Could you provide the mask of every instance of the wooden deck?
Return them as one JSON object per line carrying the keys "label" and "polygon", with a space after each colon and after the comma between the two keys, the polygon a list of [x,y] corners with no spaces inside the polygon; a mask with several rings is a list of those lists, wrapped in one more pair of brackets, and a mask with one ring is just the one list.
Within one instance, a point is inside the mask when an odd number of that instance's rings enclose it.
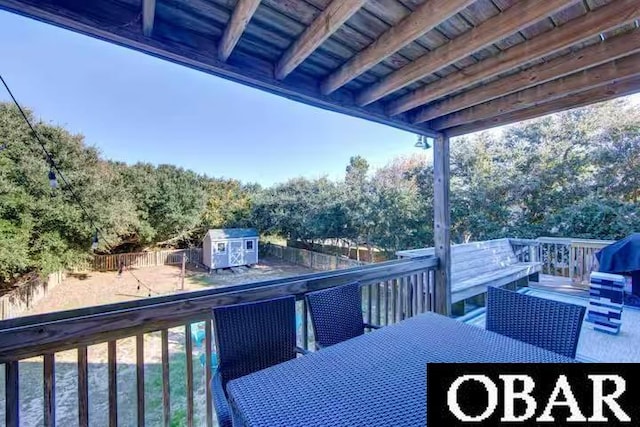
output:
{"label": "wooden deck", "polygon": [[589,297],[589,285],[578,283],[572,280],[568,277],[562,277],[544,274],[540,274],[538,282],[530,282],[529,287],[536,289],[545,290],[564,293],[568,295],[583,297]]}

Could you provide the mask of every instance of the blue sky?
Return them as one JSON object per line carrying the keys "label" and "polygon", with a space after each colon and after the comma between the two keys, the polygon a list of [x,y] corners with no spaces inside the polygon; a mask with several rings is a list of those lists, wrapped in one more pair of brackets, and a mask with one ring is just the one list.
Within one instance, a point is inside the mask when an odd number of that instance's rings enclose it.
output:
{"label": "blue sky", "polygon": [[[267,185],[297,176],[316,177],[327,175],[333,178],[341,177],[351,155],[362,155],[375,167],[382,166],[394,157],[416,153],[414,134],[311,107],[167,62],[124,48],[0,10],[0,69],[21,104],[32,109],[40,118],[65,127],[72,132],[85,134],[87,143],[98,147],[106,158],[133,163],[138,161],[175,164],[210,176],[234,178]],[[8,100],[8,95],[0,89],[0,100]],[[640,94],[633,98],[640,102]]]}
{"label": "blue sky", "polygon": [[[358,154],[368,159],[373,166],[380,166],[396,156],[417,152],[414,134],[311,107],[167,62],[124,48],[6,12],[0,11],[0,70],[21,104],[34,110],[38,117],[85,135],[87,143],[98,147],[106,158],[129,162],[170,163],[213,176],[223,176],[266,185],[297,176],[316,177],[324,175],[341,177],[350,156]],[[0,100],[8,100],[8,96],[2,89]]]}

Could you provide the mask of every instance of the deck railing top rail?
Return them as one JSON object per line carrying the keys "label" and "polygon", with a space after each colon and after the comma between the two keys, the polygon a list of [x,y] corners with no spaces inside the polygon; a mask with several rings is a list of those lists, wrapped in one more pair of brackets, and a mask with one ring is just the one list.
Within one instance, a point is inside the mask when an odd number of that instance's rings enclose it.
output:
{"label": "deck railing top rail", "polygon": [[289,278],[247,283],[223,288],[208,289],[146,299],[5,320],[0,322],[0,363],[39,355],[44,353],[61,351],[83,345],[88,345],[184,324],[185,320],[196,321],[210,317],[211,309],[218,306],[291,295],[301,298],[305,293],[334,286],[355,280],[366,285],[434,268],[439,264],[433,256],[409,260],[398,260],[335,271],[308,274]]}

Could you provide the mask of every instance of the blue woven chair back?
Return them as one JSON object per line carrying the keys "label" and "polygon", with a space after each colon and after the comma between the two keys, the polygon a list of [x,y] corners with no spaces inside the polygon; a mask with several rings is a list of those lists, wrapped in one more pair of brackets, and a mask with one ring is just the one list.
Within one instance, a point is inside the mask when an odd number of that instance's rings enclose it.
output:
{"label": "blue woven chair back", "polygon": [[575,356],[583,319],[585,314],[585,307],[527,295],[494,287],[489,287],[486,316],[486,329],[575,359]]}
{"label": "blue woven chair back", "polygon": [[224,387],[228,381],[295,358],[296,335],[295,322],[295,297],[291,296],[259,302],[247,303],[217,308],[213,310],[215,333],[218,355],[218,369]]}
{"label": "blue woven chair back", "polygon": [[316,342],[322,347],[327,347],[363,334],[364,330],[362,311],[362,303],[359,283],[355,282],[350,284],[310,293],[305,295],[313,324]]}

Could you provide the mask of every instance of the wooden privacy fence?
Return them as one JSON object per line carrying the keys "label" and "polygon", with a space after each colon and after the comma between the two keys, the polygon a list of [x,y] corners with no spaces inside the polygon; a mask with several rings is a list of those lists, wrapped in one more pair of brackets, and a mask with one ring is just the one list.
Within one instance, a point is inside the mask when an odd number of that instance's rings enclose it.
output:
{"label": "wooden privacy fence", "polygon": [[353,260],[346,257],[326,254],[287,246],[276,245],[271,243],[260,243],[260,250],[261,254],[278,258],[290,263],[304,266],[316,270],[327,271],[365,265],[365,262]]}
{"label": "wooden privacy fence", "polygon": [[[0,402],[0,408],[4,408],[6,426],[16,427],[29,419],[43,419],[46,427],[61,425],[59,410],[65,408],[65,422],[85,427],[91,425],[172,425],[172,418],[178,412],[185,415],[184,424],[213,426],[214,420],[210,387],[204,387],[202,395],[194,396],[194,366],[192,330],[195,322],[202,322],[204,384],[211,381],[214,337],[212,325],[212,308],[237,303],[261,300],[288,295],[296,296],[299,318],[298,343],[306,349],[314,349],[313,333],[304,299],[306,293],[355,281],[362,285],[362,311],[367,322],[388,325],[420,313],[434,310],[434,271],[438,263],[436,258],[424,257],[407,260],[396,260],[339,270],[203,290],[99,306],[0,321],[0,364],[4,365],[4,379],[0,374],[0,390],[4,390],[4,402]],[[118,357],[124,338],[134,342],[135,365],[134,392],[124,400],[118,398],[119,388],[128,385],[117,379],[122,375],[122,365]],[[66,376],[72,375],[75,380],[73,390],[61,389],[56,384],[64,378],[56,374],[58,352],[72,350],[77,354],[73,368],[66,367]],[[96,369],[88,351],[93,345],[105,343],[107,348],[105,375],[89,375],[90,369]],[[34,368],[43,373],[41,379],[28,385],[33,388],[27,394],[21,384],[22,370],[30,371]],[[176,379],[183,380],[185,407],[175,407],[175,393],[170,393]],[[169,375],[176,351],[185,356],[184,372],[177,376]],[[150,420],[148,402],[152,399],[162,402],[157,421]],[[194,399],[203,403],[205,415],[201,418],[194,416]],[[159,335],[160,345],[144,345],[151,332]],[[173,328],[181,328],[185,338],[178,342]],[[158,381],[144,381],[152,370],[158,374]],[[124,415],[122,405],[126,403],[136,408]],[[90,398],[93,405],[97,405],[101,410],[89,411]],[[154,366],[144,362],[150,359],[159,361]],[[68,420],[70,412],[77,420]],[[20,410],[30,412],[21,416]],[[33,387],[42,388],[34,393]],[[183,344],[176,349],[176,342]]]}
{"label": "wooden privacy fence", "polygon": [[196,263],[200,264],[202,261],[202,248],[188,248],[190,249],[156,251],[132,253],[101,255],[94,255],[91,267],[97,271],[117,271],[122,264],[127,267],[133,267],[137,268],[150,267],[165,265],[174,265],[181,264],[183,255],[187,255],[187,261],[191,263]]}
{"label": "wooden privacy fence", "polygon": [[585,285],[589,283],[591,271],[597,270],[597,261],[594,254],[606,246],[614,242],[607,240],[576,239],[568,238],[540,237],[536,240],[540,243],[540,259],[543,263],[543,268],[542,273],[556,276],[569,277],[573,283]]}
{"label": "wooden privacy fence", "polygon": [[60,284],[64,279],[66,275],[64,272],[60,271],[51,274],[43,279],[38,277],[28,282],[21,285],[17,288],[0,297],[0,320],[2,320],[18,316],[35,304],[45,298],[49,291]]}

